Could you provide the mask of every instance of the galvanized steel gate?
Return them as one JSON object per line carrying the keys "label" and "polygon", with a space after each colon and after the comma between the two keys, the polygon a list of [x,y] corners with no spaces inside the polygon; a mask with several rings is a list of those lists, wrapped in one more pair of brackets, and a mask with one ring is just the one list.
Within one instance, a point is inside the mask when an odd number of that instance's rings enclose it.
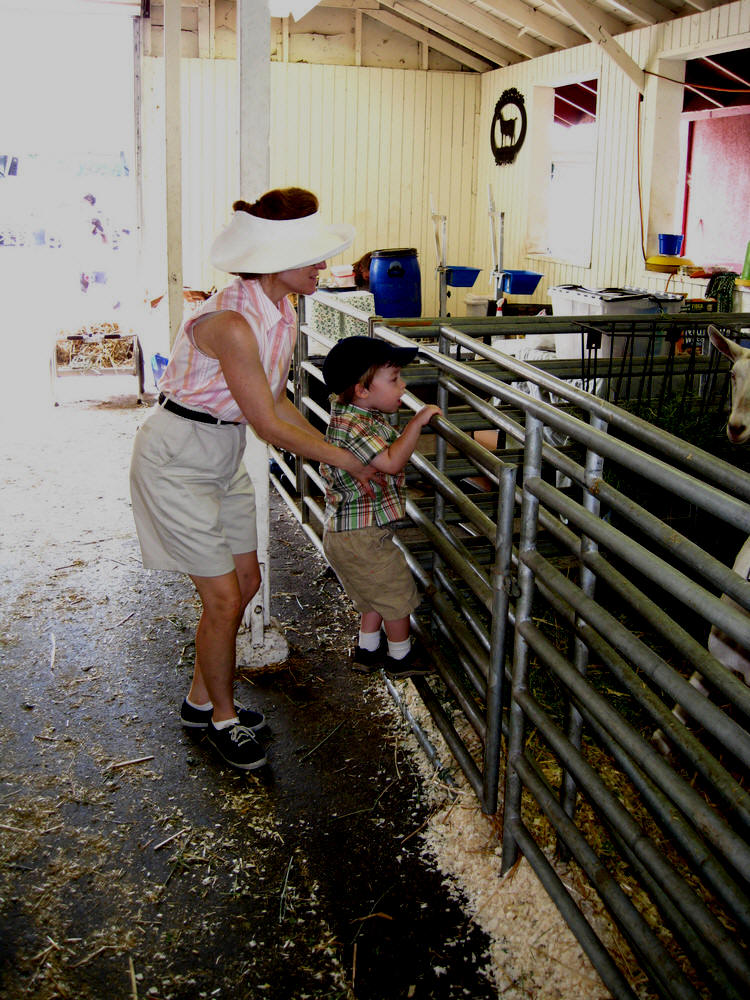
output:
{"label": "galvanized steel gate", "polygon": [[[503,869],[525,854],[614,997],[634,997],[636,993],[560,878],[552,861],[553,852],[578,864],[600,897],[654,991],[664,997],[746,996],[750,981],[746,943],[750,926],[750,798],[746,790],[750,753],[750,689],[716,662],[704,646],[710,623],[750,647],[750,618],[718,596],[723,592],[750,611],[750,584],[731,571],[714,544],[722,537],[737,548],[750,532],[750,476],[606,401],[626,366],[637,392],[656,373],[662,399],[665,374],[684,394],[685,376],[706,407],[714,381],[726,379],[714,356],[694,355],[668,368],[654,363],[654,347],[618,361],[583,350],[580,369],[553,363],[568,379],[500,353],[483,342],[508,329],[507,321],[459,321],[387,325],[370,320],[372,334],[401,345],[419,337],[422,362],[406,373],[412,391],[403,400],[413,410],[434,386],[445,416],[433,419],[434,454],[416,453],[407,527],[397,535],[425,598],[413,625],[435,662],[435,675],[412,681],[487,814],[496,812],[501,781]],[[318,545],[322,528],[321,481],[316,467],[277,456],[275,483]],[[295,367],[295,401],[314,418],[325,422],[318,362],[308,357],[304,312]],[[472,430],[495,427],[505,445],[492,454],[471,438]],[[659,726],[674,749],[671,762],[655,750],[648,736]],[[685,678],[698,670],[715,692],[712,701],[702,696]],[[723,329],[738,332],[750,316],[711,316]],[[671,712],[676,701],[695,719],[697,731],[681,724]],[[470,494],[466,479],[486,478],[486,491]],[[682,316],[681,325],[698,335],[701,320]],[[584,392],[572,378],[597,391]]]}

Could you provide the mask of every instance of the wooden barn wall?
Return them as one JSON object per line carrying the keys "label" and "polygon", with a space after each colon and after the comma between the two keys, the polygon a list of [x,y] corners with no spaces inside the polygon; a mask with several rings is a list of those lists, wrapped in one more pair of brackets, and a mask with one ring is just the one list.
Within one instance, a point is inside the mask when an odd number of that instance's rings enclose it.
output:
{"label": "wooden barn wall", "polygon": [[[547,289],[560,283],[601,287],[630,285],[664,291],[668,275],[646,271],[641,246],[637,165],[638,89],[595,44],[588,44],[483,74],[479,134],[475,242],[472,257],[483,266],[491,266],[487,186],[492,186],[497,209],[505,212],[504,265],[510,268],[536,270],[544,275],[534,295],[520,300],[526,302],[548,302]],[[535,194],[530,185],[532,143],[527,138],[512,165],[496,166],[490,147],[490,128],[496,102],[505,90],[514,86],[525,97],[530,131],[533,127],[533,88],[583,80],[598,77],[598,143],[596,173],[596,200],[591,267],[581,267],[526,254],[527,207]],[[641,68],[658,72],[658,60],[670,57],[694,58],[700,45],[715,45],[714,51],[744,47],[750,44],[750,1],[745,0],[619,36],[617,40]],[[654,113],[654,78],[649,77],[641,110],[641,136],[648,138],[650,118]],[[652,152],[647,145],[642,150],[644,217],[647,221]],[[705,283],[671,278],[668,290],[699,296],[705,291]]]}
{"label": "wooden barn wall", "polygon": [[[448,250],[451,264],[473,265],[476,142],[481,80],[472,74],[301,64],[271,63],[271,185],[304,185],[319,194],[322,214],[330,221],[352,221],[358,233],[353,247],[331,263],[347,263],[371,249],[415,247],[419,254],[424,314],[437,313],[436,252],[429,198],[434,196],[436,210],[448,216]],[[182,60],[183,196],[183,264],[185,285],[206,289],[225,281],[205,260],[213,235],[227,219],[239,191],[237,67],[235,61]],[[161,273],[164,258],[163,61],[144,59],[144,271],[150,295],[162,294],[165,278]]]}

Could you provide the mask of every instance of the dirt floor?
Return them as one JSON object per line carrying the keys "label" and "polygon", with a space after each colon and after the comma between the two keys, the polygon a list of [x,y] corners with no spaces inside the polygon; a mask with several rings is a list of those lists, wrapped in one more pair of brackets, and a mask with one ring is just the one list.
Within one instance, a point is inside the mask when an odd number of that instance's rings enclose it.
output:
{"label": "dirt floor", "polygon": [[497,997],[487,938],[467,915],[456,892],[424,851],[420,833],[430,808],[408,744],[411,738],[378,680],[365,679],[348,671],[344,655],[356,622],[325,565],[277,498],[271,507],[273,611],[291,647],[287,662],[237,686],[241,697],[266,712],[269,767],[245,777],[219,764],[203,744],[183,733],[177,713],[190,675],[197,607],[188,579],[141,569],[126,490],[131,439],[144,414],[126,380],[123,394],[114,380],[74,378],[59,387],[61,404],[21,418],[17,406],[3,410],[2,479],[0,490],[3,541],[0,556],[0,994],[5,998],[287,998]]}
{"label": "dirt floor", "polygon": [[[365,678],[350,671],[345,661],[358,621],[332,574],[276,494],[271,499],[271,613],[290,646],[288,659],[239,679],[238,696],[265,712],[268,767],[247,776],[231,771],[179,725],[178,710],[190,679],[198,606],[187,577],[143,571],[130,512],[127,475],[133,436],[154,396],[138,407],[133,376],[75,376],[56,380],[53,408],[43,351],[24,377],[10,378],[0,395],[2,540],[0,563],[0,998],[46,1000],[197,1000],[201,998],[390,1000],[394,998],[542,1000],[606,1000],[608,993],[525,860],[503,876],[496,828],[484,814],[408,680],[395,685],[403,708],[419,721],[439,766],[424,753],[380,676]],[[612,928],[591,890],[558,864],[560,872],[605,941]],[[22,372],[26,354],[9,365],[7,372]]]}

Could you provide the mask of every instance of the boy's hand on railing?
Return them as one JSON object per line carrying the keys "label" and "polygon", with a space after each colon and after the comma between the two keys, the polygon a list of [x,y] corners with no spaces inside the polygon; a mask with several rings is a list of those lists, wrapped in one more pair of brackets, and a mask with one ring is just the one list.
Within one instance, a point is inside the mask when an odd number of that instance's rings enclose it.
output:
{"label": "boy's hand on railing", "polygon": [[417,413],[413,419],[421,427],[429,423],[433,416],[438,415],[442,415],[441,407],[431,404],[425,406],[420,410]]}

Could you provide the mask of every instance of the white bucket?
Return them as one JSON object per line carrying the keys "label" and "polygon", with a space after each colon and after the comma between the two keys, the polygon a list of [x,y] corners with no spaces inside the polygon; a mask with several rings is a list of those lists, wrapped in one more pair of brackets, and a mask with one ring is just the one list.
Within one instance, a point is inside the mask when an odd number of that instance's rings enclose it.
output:
{"label": "white bucket", "polygon": [[351,265],[335,265],[331,267],[331,274],[332,284],[336,287],[355,287],[355,279],[353,269]]}
{"label": "white bucket", "polygon": [[486,317],[488,308],[488,297],[470,293],[465,296],[466,316],[477,316]]}

